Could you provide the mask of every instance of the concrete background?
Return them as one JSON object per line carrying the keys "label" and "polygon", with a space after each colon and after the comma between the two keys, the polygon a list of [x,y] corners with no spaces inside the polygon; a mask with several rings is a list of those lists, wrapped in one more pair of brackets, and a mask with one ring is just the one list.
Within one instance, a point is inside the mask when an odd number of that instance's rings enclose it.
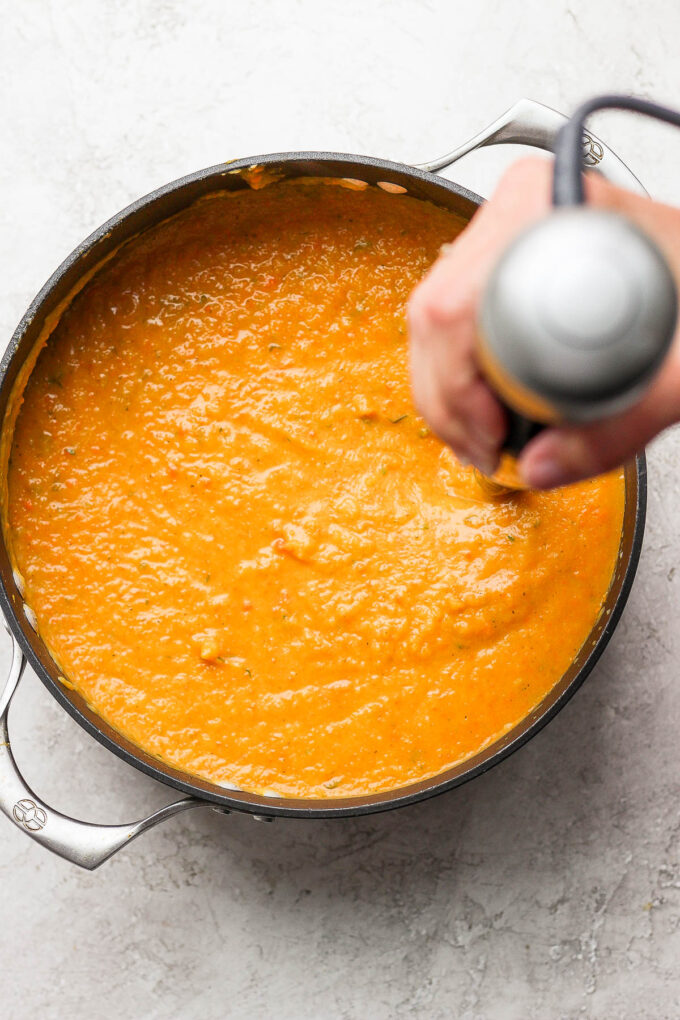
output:
{"label": "concrete background", "polygon": [[[649,525],[637,583],[615,639],[586,686],[551,725],[512,759],[458,792],[403,812],[355,821],[259,825],[246,817],[223,818],[208,811],[185,815],[144,837],[93,875],[79,871],[34,845],[5,819],[0,820],[0,1015],[4,1018],[310,1018],[455,1018],[494,1020],[545,1018],[672,1018],[680,1016],[680,689],[678,485],[678,433],[665,436],[650,452]],[[525,94],[567,111],[585,94],[616,88],[680,104],[680,8],[674,0],[574,0],[375,2],[356,0],[182,3],[178,1],[54,2],[0,3],[0,256],[3,269],[0,335],[7,339],[31,297],[66,253],[97,224],[135,197],[185,172],[235,156],[298,148],[329,148],[418,161],[448,150]],[[137,817],[168,799],[168,792],[112,757],[67,718],[33,676],[26,676],[11,717],[16,752],[29,780],[51,804],[89,819],[113,822]],[[594,124],[659,198],[680,202],[680,133],[613,113]],[[503,160],[489,155],[456,172],[484,192]]]}

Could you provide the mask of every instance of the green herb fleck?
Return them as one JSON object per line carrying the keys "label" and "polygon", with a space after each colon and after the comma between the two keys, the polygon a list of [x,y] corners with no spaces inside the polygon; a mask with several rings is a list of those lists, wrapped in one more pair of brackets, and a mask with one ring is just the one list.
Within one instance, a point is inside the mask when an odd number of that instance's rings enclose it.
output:
{"label": "green herb fleck", "polygon": [[408,418],[408,414],[404,414],[394,419],[390,419],[391,423],[394,424],[398,424]]}

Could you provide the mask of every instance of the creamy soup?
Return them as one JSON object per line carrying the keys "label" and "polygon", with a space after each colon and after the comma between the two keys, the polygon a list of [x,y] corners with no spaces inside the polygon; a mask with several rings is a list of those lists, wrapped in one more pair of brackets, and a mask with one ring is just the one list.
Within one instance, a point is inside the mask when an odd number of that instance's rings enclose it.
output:
{"label": "creamy soup", "polygon": [[413,286],[465,223],[447,211],[409,197],[297,180],[210,197],[126,245],[75,297],[43,345],[16,417],[8,479],[7,524],[12,553],[39,630],[64,676],[105,720],[153,755],[216,784],[283,796],[335,798],[388,790],[434,775],[472,755],[520,722],[559,680],[588,636],[601,610],[617,560],[625,486],[621,472],[552,492],[489,500],[415,412],[409,390],[405,304]]}

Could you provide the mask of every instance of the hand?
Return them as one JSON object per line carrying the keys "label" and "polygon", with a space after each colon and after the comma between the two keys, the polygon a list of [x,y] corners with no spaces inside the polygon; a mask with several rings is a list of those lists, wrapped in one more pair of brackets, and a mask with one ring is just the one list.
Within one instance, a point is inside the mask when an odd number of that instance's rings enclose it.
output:
{"label": "hand", "polygon": [[[477,309],[488,276],[503,251],[520,232],[549,211],[553,163],[538,158],[520,160],[507,171],[490,200],[484,204],[458,239],[445,247],[436,263],[411,295],[408,308],[412,388],[416,405],[437,435],[450,446],[463,464],[471,462],[487,475],[495,471],[506,429],[505,411],[481,375],[476,358]],[[669,356],[639,404],[621,414],[594,424],[547,428],[525,448],[518,464],[521,475],[531,488],[550,488],[602,473],[623,463],[666,427],[680,419],[680,331],[675,335]],[[644,229],[665,254],[677,282],[680,278],[680,211],[615,187],[592,173],[585,179],[588,203],[619,211]]]}

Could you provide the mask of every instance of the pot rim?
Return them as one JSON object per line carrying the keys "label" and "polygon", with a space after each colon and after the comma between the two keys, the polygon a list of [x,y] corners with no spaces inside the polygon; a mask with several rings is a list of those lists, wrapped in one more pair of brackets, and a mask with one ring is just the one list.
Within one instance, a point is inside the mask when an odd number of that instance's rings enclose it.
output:
{"label": "pot rim", "polygon": [[[61,685],[35,650],[41,639],[22,618],[23,600],[13,581],[8,585],[5,570],[0,571],[0,608],[31,666],[50,693],[81,727],[118,757],[158,781],[184,793],[227,809],[268,817],[330,818],[362,815],[396,809],[449,791],[493,768],[529,741],[559,712],[587,678],[613,634],[628,597],[635,576],[642,545],[646,512],[647,480],[646,458],[642,453],[626,468],[626,509],[634,497],[632,536],[617,593],[608,615],[579,670],[568,682],[558,681],[544,699],[507,734],[455,766],[435,776],[395,790],[349,798],[326,799],[270,797],[220,788],[152,757],[104,722],[78,695]],[[83,261],[132,219],[170,196],[180,195],[196,184],[215,183],[204,192],[220,191],[219,180],[256,166],[295,167],[303,171],[292,176],[323,176],[306,170],[321,169],[324,165],[347,168],[349,179],[364,171],[378,183],[377,170],[456,196],[472,215],[484,200],[469,190],[430,171],[375,157],[324,151],[303,151],[263,154],[219,164],[183,176],[145,194],[108,219],[71,252],[53,272],[29,306],[14,333],[0,363],[0,392],[10,390],[15,380],[7,377],[23,338],[42,313],[57,289],[73,275],[72,291],[82,272],[77,272]],[[169,212],[110,245],[113,251],[132,237],[175,213]],[[0,553],[9,562],[4,536],[0,540]],[[550,701],[552,693],[564,682],[564,689]],[[579,656],[598,627],[596,623]],[[325,176],[340,177],[340,173],[329,173]]]}

